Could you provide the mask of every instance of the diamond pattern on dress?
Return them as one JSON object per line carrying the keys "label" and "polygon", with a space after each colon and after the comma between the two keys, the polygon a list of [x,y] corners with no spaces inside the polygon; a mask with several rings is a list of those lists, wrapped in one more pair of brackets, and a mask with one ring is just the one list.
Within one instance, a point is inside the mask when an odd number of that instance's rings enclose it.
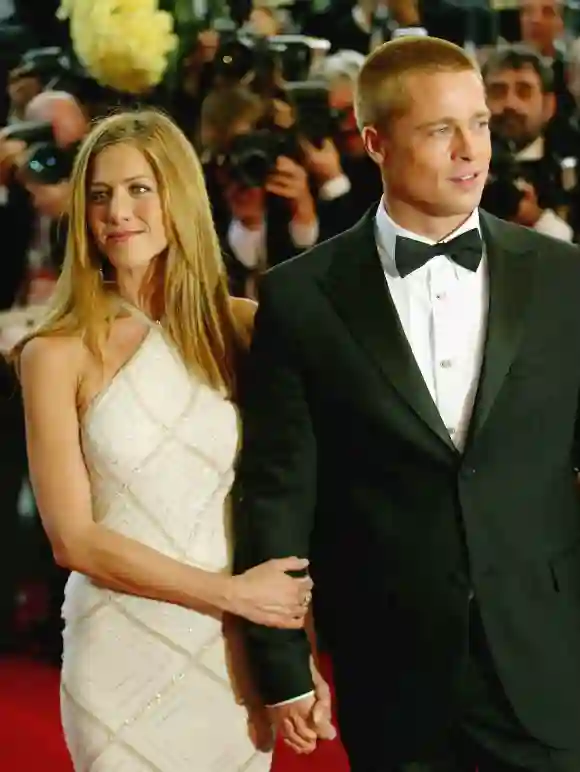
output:
{"label": "diamond pattern on dress", "polygon": [[[63,612],[66,624],[62,679],[62,712],[66,738],[77,772],[242,772],[266,772],[270,767],[270,756],[257,753],[247,737],[245,711],[236,705],[227,680],[220,620],[178,606],[97,588],[88,578],[73,574],[69,580]],[[105,526],[180,561],[214,570],[227,568],[230,551],[228,540],[229,496],[239,437],[236,407],[185,370],[161,332],[153,328],[137,352],[96,399],[85,416],[82,429],[83,450],[90,477],[95,518]]]}

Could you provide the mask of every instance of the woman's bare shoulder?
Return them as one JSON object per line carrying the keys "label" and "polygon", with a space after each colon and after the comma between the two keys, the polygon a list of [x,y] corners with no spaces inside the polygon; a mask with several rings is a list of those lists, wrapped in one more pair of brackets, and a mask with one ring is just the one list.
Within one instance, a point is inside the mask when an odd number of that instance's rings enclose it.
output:
{"label": "woman's bare shoulder", "polygon": [[25,343],[19,355],[18,368],[22,377],[50,379],[54,377],[61,378],[68,376],[78,378],[85,360],[86,349],[80,336],[39,335],[33,337]]}

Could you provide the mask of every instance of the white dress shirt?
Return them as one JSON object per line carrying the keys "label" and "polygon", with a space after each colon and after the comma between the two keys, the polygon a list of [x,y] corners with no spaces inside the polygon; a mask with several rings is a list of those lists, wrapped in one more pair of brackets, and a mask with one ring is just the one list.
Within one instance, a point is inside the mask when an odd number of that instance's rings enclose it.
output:
{"label": "white dress shirt", "polygon": [[444,242],[472,229],[480,230],[479,214],[476,209],[458,229],[443,240],[441,253],[419,269],[402,278],[396,269],[395,258],[396,237],[401,236],[433,245],[434,241],[410,232],[399,226],[391,220],[382,201],[376,216],[376,241],[387,283],[403,329],[427,387],[454,444],[461,450],[465,440],[471,416],[480,373],[486,329],[488,302],[487,264],[484,254],[476,273],[459,265],[444,254]]}
{"label": "white dress shirt", "polygon": [[[403,329],[423,378],[454,443],[459,450],[463,448],[473,408],[480,373],[486,329],[488,306],[488,287],[486,258],[484,254],[476,273],[460,266],[444,254],[444,242],[472,229],[480,230],[479,214],[476,209],[459,228],[443,240],[441,254],[431,259],[427,264],[404,277],[399,276],[395,262],[395,247],[397,235],[431,244],[435,242],[398,226],[388,214],[382,200],[377,212],[375,223],[376,243],[388,286]],[[310,692],[278,704],[283,705],[311,696]]]}

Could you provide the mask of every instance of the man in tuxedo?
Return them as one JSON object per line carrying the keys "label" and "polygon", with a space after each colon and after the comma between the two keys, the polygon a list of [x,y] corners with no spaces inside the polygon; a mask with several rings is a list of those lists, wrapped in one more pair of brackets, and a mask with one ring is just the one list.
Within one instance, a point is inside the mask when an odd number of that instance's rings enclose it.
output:
{"label": "man in tuxedo", "polygon": [[[580,770],[580,505],[575,473],[580,381],[580,254],[575,247],[496,219],[478,209],[490,158],[489,116],[482,79],[472,60],[453,44],[433,38],[403,38],[378,48],[365,62],[357,86],[357,117],[368,153],[382,170],[384,198],[357,226],[272,271],[264,278],[243,397],[244,435],[235,493],[237,562],[240,569],[273,557],[308,555],[315,586],[313,604],[316,627],[333,661],[340,731],[354,772],[558,772]],[[303,753],[314,749],[318,732],[306,633],[246,626],[249,657],[264,698],[287,741]]]}

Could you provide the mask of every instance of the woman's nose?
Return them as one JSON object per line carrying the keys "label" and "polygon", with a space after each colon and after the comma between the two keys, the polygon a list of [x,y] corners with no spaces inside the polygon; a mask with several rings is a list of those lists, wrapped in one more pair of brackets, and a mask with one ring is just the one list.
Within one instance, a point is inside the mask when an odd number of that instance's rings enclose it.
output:
{"label": "woman's nose", "polygon": [[130,196],[126,191],[119,190],[113,192],[110,199],[108,215],[111,221],[116,222],[121,222],[129,220],[131,218],[133,209],[132,204],[132,200]]}

